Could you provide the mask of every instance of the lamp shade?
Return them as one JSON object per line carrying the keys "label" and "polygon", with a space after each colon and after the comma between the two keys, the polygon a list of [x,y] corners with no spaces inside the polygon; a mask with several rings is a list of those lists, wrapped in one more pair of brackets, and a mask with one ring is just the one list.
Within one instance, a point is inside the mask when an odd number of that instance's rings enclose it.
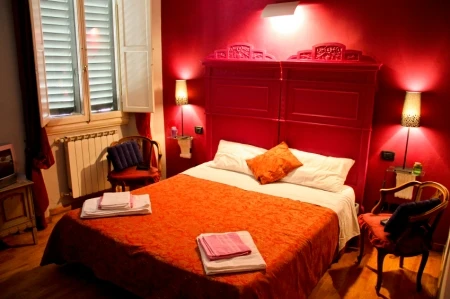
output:
{"label": "lamp shade", "polygon": [[294,1],[292,2],[286,2],[282,3],[268,4],[263,10],[261,16],[263,18],[282,16],[290,15],[294,15],[296,9],[299,3],[299,1]]}
{"label": "lamp shade", "polygon": [[420,123],[420,119],[421,97],[421,92],[412,92],[408,91],[406,94],[402,114],[401,125],[405,127],[419,127]]}
{"label": "lamp shade", "polygon": [[175,94],[176,104],[177,105],[184,105],[188,104],[188,98],[187,89],[186,80],[176,80]]}

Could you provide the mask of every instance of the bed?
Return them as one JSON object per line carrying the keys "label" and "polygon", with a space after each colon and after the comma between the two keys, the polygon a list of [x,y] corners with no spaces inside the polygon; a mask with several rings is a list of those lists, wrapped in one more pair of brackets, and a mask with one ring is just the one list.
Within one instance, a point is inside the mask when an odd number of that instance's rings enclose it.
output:
{"label": "bed", "polygon": [[[337,51],[335,56],[318,56],[324,50],[319,45],[308,51],[300,51],[285,61],[276,61],[274,57],[247,44],[238,44],[215,52],[205,60],[207,139],[208,158],[212,160],[222,139],[269,148],[285,140],[291,147],[325,155],[350,158],[356,161],[349,173],[344,187],[338,192],[331,192],[282,181],[262,186],[250,175],[212,167],[212,161],[202,164],[161,182],[133,191],[136,194],[150,194],[152,215],[130,216],[84,220],[80,218],[80,210],[74,210],[66,214],[56,225],[47,245],[41,264],[79,262],[91,268],[98,277],[112,282],[142,297],[155,298],[306,298],[330,265],[337,252],[343,248],[347,241],[359,233],[354,204],[361,201],[363,195],[377,70],[380,65],[357,51],[347,50],[340,44],[325,44],[329,49]],[[236,231],[248,230],[267,265],[266,270],[245,273],[205,276],[195,238],[202,233]],[[307,98],[313,99],[313,103],[308,103]]]}

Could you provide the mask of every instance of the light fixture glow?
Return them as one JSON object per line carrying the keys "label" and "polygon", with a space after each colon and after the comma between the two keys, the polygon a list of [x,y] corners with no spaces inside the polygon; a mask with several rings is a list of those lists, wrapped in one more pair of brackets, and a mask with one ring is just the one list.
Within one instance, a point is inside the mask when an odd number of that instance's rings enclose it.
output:
{"label": "light fixture glow", "polygon": [[415,92],[407,91],[406,94],[402,114],[401,125],[405,127],[419,127],[420,123],[420,119],[421,97],[421,92]]}
{"label": "light fixture glow", "polygon": [[299,5],[296,7],[294,15],[290,15],[273,17],[269,18],[270,23],[273,29],[277,32],[281,34],[287,34],[291,33],[296,32],[303,22],[304,18],[304,12]]}
{"label": "light fixture glow", "polygon": [[278,3],[272,4],[268,4],[263,10],[261,16],[263,18],[282,16],[293,15],[298,5],[299,1],[294,1],[292,2]]}
{"label": "light fixture glow", "polygon": [[409,138],[410,128],[413,127],[419,127],[420,123],[420,116],[421,96],[421,92],[415,92],[407,91],[406,94],[402,114],[401,125],[408,128],[407,135],[405,150],[403,165],[403,169],[405,169]]}
{"label": "light fixture glow", "polygon": [[181,106],[181,131],[182,137],[184,136],[183,115],[183,105],[184,105],[188,104],[188,100],[187,87],[186,80],[176,80],[175,93],[175,95],[176,105]]}
{"label": "light fixture glow", "polygon": [[188,104],[188,100],[187,87],[186,80],[176,80],[175,94],[176,104],[179,105],[184,105]]}

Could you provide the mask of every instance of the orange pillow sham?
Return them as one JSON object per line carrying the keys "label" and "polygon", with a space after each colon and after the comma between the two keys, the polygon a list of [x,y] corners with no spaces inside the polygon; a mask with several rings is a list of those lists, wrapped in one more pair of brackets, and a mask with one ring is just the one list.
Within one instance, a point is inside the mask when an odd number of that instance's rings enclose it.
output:
{"label": "orange pillow sham", "polygon": [[257,180],[262,184],[268,184],[280,180],[293,170],[303,165],[291,152],[288,146],[285,142],[282,142],[266,152],[251,159],[246,160],[248,166]]}

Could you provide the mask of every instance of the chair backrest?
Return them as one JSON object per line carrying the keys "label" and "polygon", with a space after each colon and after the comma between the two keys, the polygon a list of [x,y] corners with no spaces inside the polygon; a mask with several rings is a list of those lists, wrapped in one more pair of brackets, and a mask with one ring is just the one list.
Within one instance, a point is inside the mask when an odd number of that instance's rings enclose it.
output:
{"label": "chair backrest", "polygon": [[439,183],[430,181],[425,181],[427,182],[422,182],[416,185],[417,189],[415,194],[414,201],[419,201],[423,200],[423,194],[425,190],[429,189],[433,195],[426,197],[429,198],[438,198],[441,202],[440,204],[433,208],[421,214],[412,216],[409,217],[409,223],[412,224],[420,222],[427,222],[429,226],[429,232],[430,236],[434,231],[445,209],[448,205],[449,199],[449,192],[446,187]]}
{"label": "chair backrest", "polygon": [[[115,146],[115,145],[131,141],[135,141],[137,144],[142,154],[143,159],[145,164],[151,166],[149,165],[156,167],[161,173],[161,162],[162,154],[159,143],[146,137],[140,136],[128,136],[122,138],[117,141],[113,142],[110,146]],[[156,151],[156,156],[154,155]]]}
{"label": "chair backrest", "polygon": [[[391,189],[380,189],[380,200],[372,210],[373,215],[381,212],[385,203],[389,203],[389,199],[388,195],[410,187],[414,187],[414,192],[413,201],[418,202],[427,199],[437,198],[440,200],[440,204],[423,213],[409,216],[407,226],[412,227],[417,224],[422,226],[426,223],[426,235],[430,242],[433,233],[445,209],[448,205],[449,199],[449,192],[447,188],[440,183],[429,181],[424,182],[412,181]],[[427,196],[427,198],[423,197]]]}

